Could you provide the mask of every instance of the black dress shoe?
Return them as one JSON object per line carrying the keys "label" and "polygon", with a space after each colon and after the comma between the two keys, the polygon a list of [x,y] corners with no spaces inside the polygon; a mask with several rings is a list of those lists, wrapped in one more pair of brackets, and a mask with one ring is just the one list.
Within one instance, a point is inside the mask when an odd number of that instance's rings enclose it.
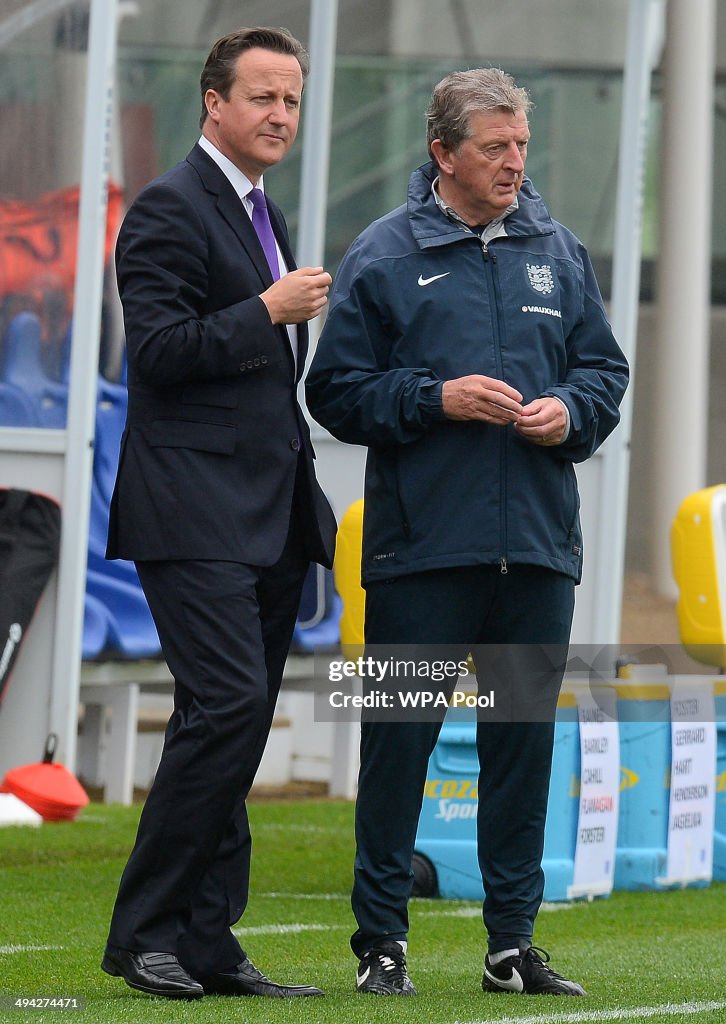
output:
{"label": "black dress shoe", "polygon": [[306,996],[324,996],[323,991],[317,987],[305,985],[284,985],[273,982],[255,967],[247,957],[232,970],[213,974],[199,979],[206,994],[256,996],[287,998]]}
{"label": "black dress shoe", "polygon": [[183,969],[174,955],[167,952],[135,952],[107,946],[101,965],[102,969],[110,975],[123,978],[130,987],[149,994],[168,998],[187,999],[197,999],[204,996],[204,988]]}

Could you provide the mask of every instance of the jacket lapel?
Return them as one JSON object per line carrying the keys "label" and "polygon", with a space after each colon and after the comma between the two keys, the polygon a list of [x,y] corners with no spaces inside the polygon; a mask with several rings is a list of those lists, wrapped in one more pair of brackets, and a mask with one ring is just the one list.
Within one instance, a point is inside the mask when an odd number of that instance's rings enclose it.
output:
{"label": "jacket lapel", "polygon": [[206,190],[216,196],[218,211],[232,229],[245,249],[259,276],[263,290],[273,283],[266,257],[250,219],[232,185],[217,164],[196,144],[186,159],[197,171]]}
{"label": "jacket lapel", "polygon": [[[245,249],[259,276],[263,290],[271,286],[273,281],[264,251],[249,217],[232,185],[219,167],[200,146],[196,144],[186,159],[196,169],[206,190],[217,197],[217,207],[221,215],[231,227]],[[274,203],[269,203],[270,218],[275,236],[289,270],[297,269],[289,243],[287,231],[282,215]],[[298,324],[297,328],[298,340],[297,381],[303,372],[308,346],[308,333],[307,324]],[[286,347],[290,353],[290,361],[292,365],[292,354],[288,343]],[[284,327],[280,327],[287,341],[287,332]]]}

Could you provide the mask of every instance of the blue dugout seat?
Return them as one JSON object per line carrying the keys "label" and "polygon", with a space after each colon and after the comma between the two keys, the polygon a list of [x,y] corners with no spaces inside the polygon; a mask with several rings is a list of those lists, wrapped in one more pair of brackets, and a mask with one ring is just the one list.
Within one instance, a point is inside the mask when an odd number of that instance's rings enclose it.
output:
{"label": "blue dugout seat", "polygon": [[68,394],[67,387],[53,380],[47,375],[43,365],[40,319],[33,312],[22,312],[15,315],[9,325],[5,336],[2,380],[25,394],[34,408],[38,427],[62,428],[66,426]]}
{"label": "blue dugout seat", "polygon": [[292,650],[301,653],[309,653],[336,648],[340,641],[340,618],[342,611],[342,601],[335,589],[332,571],[311,563],[304,583],[299,610],[292,642]]}
{"label": "blue dugout seat", "polygon": [[96,425],[89,530],[87,593],[101,602],[109,614],[106,654],[112,657],[132,658],[158,657],[161,652],[157,633],[133,563],[125,560],[106,561],[105,552],[110,503],[117,469],[120,443],[126,419],[127,395],[125,387],[109,382],[100,376],[97,391]]}
{"label": "blue dugout seat", "polygon": [[21,428],[26,427],[37,427],[41,425],[37,415],[35,405],[31,398],[24,392],[12,385],[0,382],[0,426]]}
{"label": "blue dugout seat", "polygon": [[[158,637],[133,562],[122,560],[106,561],[105,552],[110,502],[116,477],[120,444],[126,420],[127,394],[125,385],[112,383],[100,376],[98,386],[93,473],[91,493],[87,582],[87,595],[90,599],[86,619],[87,637],[84,630],[84,655],[97,647],[99,634],[106,629],[106,642],[99,652],[105,656],[127,658],[156,657],[161,654]],[[335,590],[332,572],[311,564],[305,583],[292,645],[293,650],[304,653],[336,648],[340,638],[339,623],[343,603]],[[105,623],[98,613],[99,603],[109,616]]]}
{"label": "blue dugout seat", "polygon": [[82,659],[87,660],[96,659],[106,651],[109,639],[110,615],[105,605],[98,598],[86,592],[84,608],[84,621],[82,647]]}
{"label": "blue dugout seat", "polygon": [[138,586],[93,570],[87,570],[86,593],[104,605],[109,614],[107,652],[113,656],[131,659],[157,657],[160,653],[160,642],[142,590]]}

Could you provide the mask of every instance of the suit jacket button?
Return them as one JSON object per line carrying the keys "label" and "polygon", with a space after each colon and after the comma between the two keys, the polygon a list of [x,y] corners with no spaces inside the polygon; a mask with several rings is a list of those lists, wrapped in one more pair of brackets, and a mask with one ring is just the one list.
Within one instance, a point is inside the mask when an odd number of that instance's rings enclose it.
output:
{"label": "suit jacket button", "polygon": [[245,372],[246,368],[246,366],[243,362],[239,367],[240,372]]}
{"label": "suit jacket button", "polygon": [[253,362],[255,367],[259,367],[261,365],[261,361],[260,358],[255,358]]}
{"label": "suit jacket button", "polygon": [[267,365],[268,363],[268,358],[265,356],[263,356],[262,355],[261,360],[262,365]]}
{"label": "suit jacket button", "polygon": [[295,451],[299,451],[300,447],[301,447],[299,438],[293,438],[290,442],[291,449]]}

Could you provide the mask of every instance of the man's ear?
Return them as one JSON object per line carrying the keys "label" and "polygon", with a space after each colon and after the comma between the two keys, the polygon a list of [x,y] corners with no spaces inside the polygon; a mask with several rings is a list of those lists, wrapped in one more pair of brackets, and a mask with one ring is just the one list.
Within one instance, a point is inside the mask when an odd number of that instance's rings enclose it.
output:
{"label": "man's ear", "polygon": [[435,138],[430,145],[430,150],[433,157],[439,168],[445,174],[450,176],[453,172],[453,168],[451,158],[451,151],[445,147],[441,140]]}
{"label": "man's ear", "polygon": [[219,119],[219,110],[220,94],[215,90],[210,88],[205,93],[204,100],[208,116],[216,123]]}

